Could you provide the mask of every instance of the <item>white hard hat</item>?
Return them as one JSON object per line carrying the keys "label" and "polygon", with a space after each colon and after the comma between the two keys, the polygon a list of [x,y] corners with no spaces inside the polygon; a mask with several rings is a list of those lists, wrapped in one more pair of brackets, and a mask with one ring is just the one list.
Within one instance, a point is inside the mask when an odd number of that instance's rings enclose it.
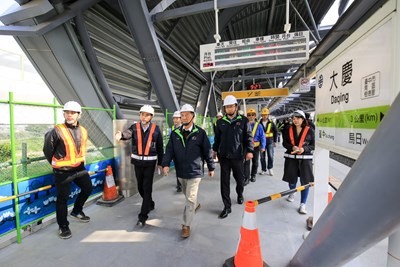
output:
{"label": "white hard hat", "polygon": [[181,118],[181,116],[180,111],[175,111],[173,115],[173,118]]}
{"label": "white hard hat", "polygon": [[181,109],[180,112],[193,112],[193,113],[195,112],[193,107],[189,104],[184,104]]}
{"label": "white hard hat", "polygon": [[218,112],[216,116],[218,116],[223,117],[223,116],[222,112]]}
{"label": "white hard hat", "polygon": [[140,112],[146,112],[152,114],[150,115],[154,115],[154,108],[149,105],[144,105],[140,108]]}
{"label": "white hard hat", "polygon": [[236,98],[232,95],[227,95],[224,100],[223,106],[231,105],[233,104],[237,104],[237,102]]}
{"label": "white hard hat", "polygon": [[307,118],[305,117],[305,113],[301,110],[296,110],[293,114],[292,116],[301,117],[303,117],[303,119]]}
{"label": "white hard hat", "polygon": [[72,111],[80,113],[82,112],[81,105],[78,103],[74,101],[70,101],[66,103],[65,104],[63,108],[63,111]]}

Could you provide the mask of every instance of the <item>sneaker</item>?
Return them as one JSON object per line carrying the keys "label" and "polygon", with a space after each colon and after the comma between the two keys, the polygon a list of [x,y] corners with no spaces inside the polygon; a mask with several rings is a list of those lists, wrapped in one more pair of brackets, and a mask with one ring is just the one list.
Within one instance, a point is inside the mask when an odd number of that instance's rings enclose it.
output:
{"label": "sneaker", "polygon": [[72,234],[68,226],[64,226],[59,228],[59,237],[63,239],[67,239],[72,237]]}
{"label": "sneaker", "polygon": [[178,193],[181,192],[182,192],[182,187],[178,185],[176,187]]}
{"label": "sneaker", "polygon": [[258,174],[263,175],[267,174],[267,172],[266,171],[262,171]]}
{"label": "sneaker", "polygon": [[142,220],[139,219],[136,224],[137,226],[144,227],[146,225],[146,221]]}
{"label": "sneaker", "polygon": [[294,194],[295,196],[294,192],[293,194],[289,194],[287,200],[289,202],[293,202],[295,197]]}
{"label": "sneaker", "polygon": [[198,211],[201,207],[200,203],[198,203],[196,208],[195,209],[195,213],[198,212]]}
{"label": "sneaker", "polygon": [[274,174],[272,169],[268,169],[268,172],[270,176],[273,176]]}
{"label": "sneaker", "polygon": [[305,204],[303,203],[301,203],[299,208],[298,211],[300,214],[307,214],[306,207],[305,209]]}
{"label": "sneaker", "polygon": [[190,226],[187,226],[183,225],[182,227],[182,231],[181,236],[182,238],[186,238],[190,236]]}
{"label": "sneaker", "polygon": [[256,181],[256,177],[254,176],[253,175],[250,179],[251,182],[255,182]]}
{"label": "sneaker", "polygon": [[86,223],[90,221],[90,217],[86,216],[82,211],[78,213],[71,212],[71,216],[76,218],[82,222]]}

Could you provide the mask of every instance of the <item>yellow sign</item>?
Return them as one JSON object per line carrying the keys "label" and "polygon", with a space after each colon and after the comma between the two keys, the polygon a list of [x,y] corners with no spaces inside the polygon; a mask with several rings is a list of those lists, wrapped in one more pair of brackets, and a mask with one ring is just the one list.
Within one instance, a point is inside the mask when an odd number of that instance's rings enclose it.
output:
{"label": "yellow sign", "polygon": [[222,100],[224,100],[227,95],[232,95],[236,97],[238,99],[250,99],[268,97],[275,97],[288,96],[289,92],[288,88],[274,88],[272,89],[251,90],[236,91],[226,92],[222,92]]}

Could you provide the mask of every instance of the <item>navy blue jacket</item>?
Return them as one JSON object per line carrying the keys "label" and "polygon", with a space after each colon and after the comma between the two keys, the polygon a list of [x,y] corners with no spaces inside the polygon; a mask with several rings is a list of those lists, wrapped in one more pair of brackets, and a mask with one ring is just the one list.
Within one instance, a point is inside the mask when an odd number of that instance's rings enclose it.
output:
{"label": "navy blue jacket", "polygon": [[245,116],[237,115],[231,122],[227,116],[225,116],[217,122],[215,133],[215,137],[213,146],[213,150],[219,153],[219,156],[223,158],[234,159],[244,159],[246,153],[253,152],[254,149],[252,139],[253,139],[250,125],[248,120]]}
{"label": "navy blue jacket", "polygon": [[209,171],[213,171],[215,168],[214,162],[212,158],[212,154],[211,145],[205,131],[201,128],[195,125],[194,124],[192,130],[185,140],[183,133],[184,130],[182,126],[172,131],[166,149],[165,154],[163,158],[162,167],[169,167],[172,160],[174,161],[175,165],[176,173],[179,178],[184,178],[188,179],[193,178],[199,178],[204,176],[204,162],[205,160]]}

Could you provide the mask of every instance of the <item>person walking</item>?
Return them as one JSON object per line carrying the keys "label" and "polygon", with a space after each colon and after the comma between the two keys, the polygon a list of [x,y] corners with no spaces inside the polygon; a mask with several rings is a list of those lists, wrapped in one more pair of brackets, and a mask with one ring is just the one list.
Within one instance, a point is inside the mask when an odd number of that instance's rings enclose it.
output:
{"label": "person walking", "polygon": [[[268,174],[272,176],[274,175],[273,171],[274,153],[274,148],[276,147],[277,137],[277,128],[274,122],[270,119],[269,120],[269,115],[270,113],[268,108],[263,108],[261,114],[262,118],[260,122],[264,130],[266,139],[266,152],[261,152],[261,156],[260,158],[262,171],[259,173],[262,175],[266,174],[268,168]],[[267,161],[266,158],[266,153],[267,155]]]}
{"label": "person walking", "polygon": [[169,172],[169,167],[172,160],[174,161],[177,176],[182,185],[186,201],[184,210],[181,237],[186,238],[190,236],[190,228],[195,212],[201,207],[197,200],[199,185],[204,174],[204,160],[207,164],[209,176],[213,177],[215,168],[212,156],[211,145],[205,130],[194,124],[193,120],[195,116],[194,108],[188,104],[184,104],[181,109],[182,126],[173,131],[167,144],[165,153],[162,164],[164,175],[167,176]]}
{"label": "person walking", "polygon": [[[314,130],[307,125],[306,117],[304,112],[300,110],[296,110],[293,114],[293,124],[288,128],[283,140],[283,145],[286,149],[284,156],[285,159],[283,181],[288,182],[290,190],[295,188],[299,177],[300,177],[301,186],[314,181],[312,161],[313,157],[313,152],[315,148],[315,137]],[[301,197],[300,206],[298,210],[299,214],[307,214],[306,207],[306,203],[309,191],[309,188],[301,191]],[[287,201],[293,202],[295,196],[294,193],[288,196]]]}
{"label": "person walking", "polygon": [[132,139],[132,147],[131,162],[134,166],[139,194],[143,199],[140,212],[138,218],[137,225],[142,227],[145,226],[149,212],[155,208],[155,204],[152,198],[153,178],[157,162],[160,171],[162,171],[161,165],[163,157],[163,138],[160,129],[156,124],[151,122],[154,115],[154,108],[149,105],[143,105],[140,109],[140,122],[135,123],[123,132],[119,131],[116,132],[115,137],[117,141]]}
{"label": "person walking", "polygon": [[[247,112],[247,117],[249,121],[251,129],[253,140],[254,149],[253,153],[253,157],[251,160],[245,161],[244,166],[245,181],[244,185],[248,185],[249,181],[254,182],[256,181],[256,173],[257,175],[259,156],[260,152],[265,152],[266,140],[264,132],[262,127],[256,119],[256,109],[250,108]],[[250,169],[250,162],[251,164],[251,172]]]}
{"label": "person walking", "polygon": [[[181,126],[181,115],[180,111],[175,111],[173,115],[173,124],[171,128],[171,132],[177,129]],[[182,186],[178,178],[178,176],[176,176],[176,179],[177,183],[176,188],[177,192],[182,192]]]}
{"label": "person walking", "polygon": [[215,158],[218,152],[221,169],[221,174],[220,176],[221,182],[220,186],[222,199],[224,204],[224,208],[218,217],[222,219],[226,218],[231,211],[230,186],[230,175],[231,169],[236,183],[237,203],[241,205],[244,201],[243,193],[244,189],[244,160],[250,160],[253,156],[253,147],[251,129],[247,118],[238,114],[238,104],[236,98],[232,95],[228,95],[224,100],[223,104],[226,114],[223,118],[217,121],[215,132],[215,137],[213,147],[213,157]]}
{"label": "person walking", "polygon": [[[93,190],[90,177],[84,166],[86,151],[86,145],[88,134],[86,129],[80,125],[79,120],[82,115],[82,110],[80,104],[74,101],[68,101],[63,108],[63,114],[65,121],[63,124],[56,125],[53,129],[45,134],[43,152],[47,160],[52,165],[56,189],[56,217],[59,228],[59,237],[63,239],[69,239],[72,235],[67,217],[68,211],[68,202],[72,180],[81,189],[75,201],[74,206],[70,215],[85,223],[90,222],[90,217],[86,216],[83,210],[83,206]],[[75,176],[75,179],[70,179]]]}

